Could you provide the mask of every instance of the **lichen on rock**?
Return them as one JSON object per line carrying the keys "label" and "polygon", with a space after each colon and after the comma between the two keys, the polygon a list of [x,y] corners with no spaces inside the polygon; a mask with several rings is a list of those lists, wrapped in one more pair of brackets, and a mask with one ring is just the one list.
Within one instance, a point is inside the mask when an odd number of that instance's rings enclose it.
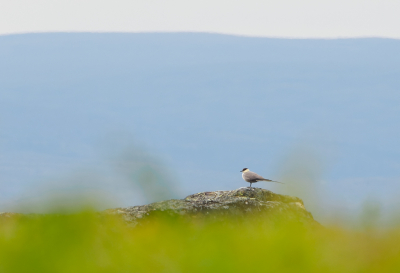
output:
{"label": "lichen on rock", "polygon": [[319,225],[305,208],[303,202],[300,198],[285,195],[277,194],[265,189],[248,187],[229,191],[223,191],[203,192],[190,195],[183,199],[175,199],[152,203],[147,205],[105,210],[105,214],[113,214],[121,216],[123,220],[133,226],[137,225],[148,218],[161,215],[166,215],[175,217],[200,218],[204,218],[223,219],[223,216],[230,216],[242,218],[249,216],[261,214],[269,220],[272,221],[282,220],[293,221],[307,225]]}

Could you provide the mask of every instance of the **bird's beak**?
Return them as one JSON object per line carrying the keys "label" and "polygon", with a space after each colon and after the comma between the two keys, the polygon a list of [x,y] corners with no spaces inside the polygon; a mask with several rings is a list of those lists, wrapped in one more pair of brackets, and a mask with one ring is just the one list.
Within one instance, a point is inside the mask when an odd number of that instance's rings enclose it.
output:
{"label": "bird's beak", "polygon": [[239,172],[244,172],[242,171],[241,171]]}

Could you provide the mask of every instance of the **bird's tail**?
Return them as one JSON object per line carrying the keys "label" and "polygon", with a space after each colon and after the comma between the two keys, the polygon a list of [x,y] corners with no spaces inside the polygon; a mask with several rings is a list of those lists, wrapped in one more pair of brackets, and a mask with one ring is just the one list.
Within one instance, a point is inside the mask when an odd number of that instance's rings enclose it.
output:
{"label": "bird's tail", "polygon": [[285,184],[285,183],[277,181],[275,181],[267,179],[263,179],[262,181],[271,182],[279,183],[284,184]]}

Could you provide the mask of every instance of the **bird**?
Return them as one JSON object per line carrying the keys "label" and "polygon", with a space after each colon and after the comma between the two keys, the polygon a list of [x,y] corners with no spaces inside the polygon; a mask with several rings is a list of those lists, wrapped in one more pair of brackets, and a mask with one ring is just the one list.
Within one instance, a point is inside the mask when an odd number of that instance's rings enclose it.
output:
{"label": "bird", "polygon": [[252,183],[255,183],[260,181],[273,182],[284,184],[284,183],[276,181],[270,180],[271,179],[266,179],[256,173],[251,171],[247,168],[242,168],[244,169],[239,172],[242,172],[242,177],[245,181],[250,183],[250,187],[252,187]]}

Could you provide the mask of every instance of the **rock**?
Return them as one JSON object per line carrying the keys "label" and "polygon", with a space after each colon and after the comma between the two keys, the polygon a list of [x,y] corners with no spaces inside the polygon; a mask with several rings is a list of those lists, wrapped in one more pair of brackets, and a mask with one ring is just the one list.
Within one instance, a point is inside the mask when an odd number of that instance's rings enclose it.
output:
{"label": "rock", "polygon": [[237,220],[249,215],[263,214],[271,222],[283,220],[288,221],[294,221],[304,225],[320,225],[313,218],[310,212],[305,209],[303,202],[300,198],[284,195],[277,194],[265,189],[248,187],[230,191],[224,191],[204,192],[190,195],[183,199],[175,199],[152,203],[147,205],[113,209],[106,210],[104,213],[118,215],[126,222],[132,226],[135,226],[148,219],[162,215],[177,217],[198,218],[206,217],[218,220],[224,218],[220,216],[234,216]]}

